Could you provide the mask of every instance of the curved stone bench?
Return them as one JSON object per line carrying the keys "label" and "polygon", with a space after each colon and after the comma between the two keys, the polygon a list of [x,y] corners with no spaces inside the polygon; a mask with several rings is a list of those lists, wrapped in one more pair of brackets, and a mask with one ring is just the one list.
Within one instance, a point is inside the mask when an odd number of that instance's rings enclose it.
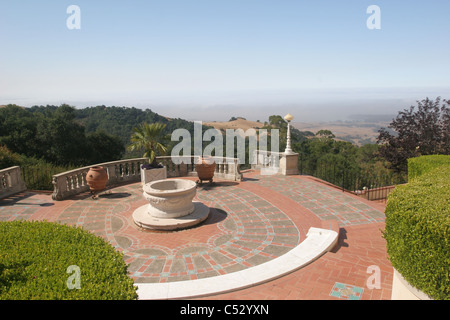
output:
{"label": "curved stone bench", "polygon": [[246,288],[260,284],[280,277],[303,267],[315,260],[325,253],[331,250],[337,244],[338,238],[338,233],[332,230],[311,227],[308,232],[306,239],[297,246],[282,256],[256,266],[239,271],[214,277],[193,280],[162,283],[137,283],[139,299],[178,299],[189,298],[212,295]]}

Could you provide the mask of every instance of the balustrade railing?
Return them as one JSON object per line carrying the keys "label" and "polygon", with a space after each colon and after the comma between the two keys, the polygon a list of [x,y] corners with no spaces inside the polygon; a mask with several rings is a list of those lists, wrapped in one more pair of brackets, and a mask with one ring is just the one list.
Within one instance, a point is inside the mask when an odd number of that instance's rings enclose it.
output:
{"label": "balustrade railing", "polygon": [[4,198],[16,193],[21,192],[26,190],[26,186],[21,176],[20,166],[12,167],[0,170],[0,199]]}
{"label": "balustrade railing", "polygon": [[298,174],[298,158],[299,154],[295,153],[275,152],[271,151],[259,150],[254,150],[252,158],[252,169],[260,169],[262,174],[268,175],[275,174],[280,174],[287,175]]}
{"label": "balustrade railing", "polygon": [[[147,163],[147,158],[135,158],[97,164],[77,169],[54,175],[53,180],[54,189],[52,197],[55,200],[62,200],[73,195],[88,191],[89,187],[86,180],[86,175],[90,168],[94,166],[101,166],[106,169],[108,176],[108,180],[107,187],[113,185],[120,183],[140,181],[141,177],[140,168],[142,164]],[[157,162],[161,163],[167,168],[167,177],[196,176],[194,157],[185,157],[186,161],[179,164],[175,164],[170,156],[157,157]],[[221,179],[239,181],[243,178],[239,168],[239,160],[232,158],[222,158],[221,163],[216,165],[215,177]]]}

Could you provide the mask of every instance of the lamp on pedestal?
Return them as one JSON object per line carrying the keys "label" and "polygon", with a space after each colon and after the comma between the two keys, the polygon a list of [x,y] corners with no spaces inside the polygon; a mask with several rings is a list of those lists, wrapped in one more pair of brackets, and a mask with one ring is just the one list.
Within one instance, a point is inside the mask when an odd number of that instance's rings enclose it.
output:
{"label": "lamp on pedestal", "polygon": [[290,120],[291,122],[294,118],[292,115],[288,114],[283,118],[287,121],[287,142],[285,152],[287,154],[292,154],[293,152],[291,148],[291,142],[290,125]]}

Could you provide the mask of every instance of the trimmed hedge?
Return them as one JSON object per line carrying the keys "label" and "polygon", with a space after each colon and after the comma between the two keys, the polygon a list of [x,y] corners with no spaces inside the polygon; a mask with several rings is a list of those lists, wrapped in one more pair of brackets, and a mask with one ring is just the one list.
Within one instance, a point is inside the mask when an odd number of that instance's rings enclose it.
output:
{"label": "trimmed hedge", "polygon": [[412,168],[411,172],[414,178],[406,185],[398,186],[389,196],[386,211],[386,225],[384,235],[387,242],[387,251],[392,264],[411,285],[424,292],[434,299],[450,299],[450,166],[449,162],[450,156],[438,157],[432,157],[424,156],[410,161]]}
{"label": "trimmed hedge", "polygon": [[429,171],[441,166],[450,166],[450,156],[446,155],[429,155],[413,158],[408,159],[408,177],[409,181],[416,178]]}
{"label": "trimmed hedge", "polygon": [[[102,300],[137,299],[136,288],[133,284],[133,280],[127,275],[127,267],[123,259],[123,255],[102,238],[80,228],[42,221],[14,221],[10,222],[0,222],[0,299],[28,300],[33,299],[45,300],[54,299],[63,299]],[[75,265],[79,272],[75,269],[68,268]],[[78,273],[79,282],[75,279]]]}

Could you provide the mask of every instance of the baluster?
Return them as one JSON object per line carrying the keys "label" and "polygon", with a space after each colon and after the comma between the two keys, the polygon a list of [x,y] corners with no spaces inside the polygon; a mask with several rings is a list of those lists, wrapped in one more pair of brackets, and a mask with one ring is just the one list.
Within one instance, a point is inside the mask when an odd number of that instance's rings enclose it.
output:
{"label": "baluster", "polygon": [[6,181],[6,174],[2,174],[0,177],[0,188],[2,189],[6,189],[7,186]]}
{"label": "baluster", "polygon": [[80,188],[81,186],[80,173],[75,173],[77,174],[74,174],[75,185],[76,189]]}
{"label": "baluster", "polygon": [[191,168],[191,172],[195,172],[195,157],[192,156],[191,159],[191,165],[190,163]]}
{"label": "baluster", "polygon": [[139,161],[135,161],[134,164],[134,176],[138,176],[140,173],[140,165]]}
{"label": "baluster", "polygon": [[69,191],[73,190],[72,176],[68,175],[70,176],[67,176],[67,181],[68,189]]}
{"label": "baluster", "polygon": [[88,185],[87,182],[86,178],[87,174],[87,172],[83,172],[81,175],[82,181],[82,186],[86,186]]}

